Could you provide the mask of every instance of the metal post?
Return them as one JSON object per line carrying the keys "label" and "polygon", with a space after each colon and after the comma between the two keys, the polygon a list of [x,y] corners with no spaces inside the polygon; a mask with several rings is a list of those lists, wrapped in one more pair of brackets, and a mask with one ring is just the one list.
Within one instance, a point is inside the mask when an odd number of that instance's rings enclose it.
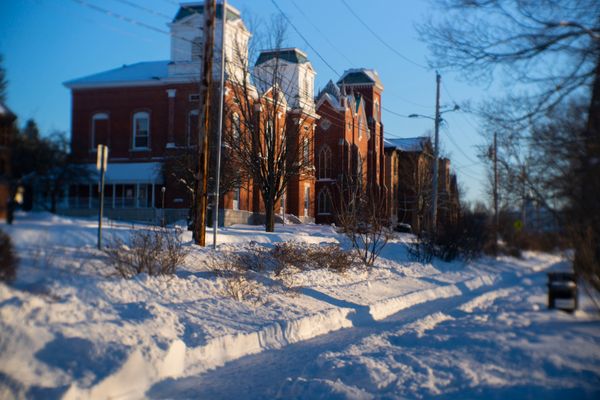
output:
{"label": "metal post", "polygon": [[99,195],[100,202],[99,200],[98,233],[98,237],[97,241],[98,249],[102,250],[102,222],[103,214],[104,192],[105,170],[105,156],[106,146],[102,145],[98,147],[100,147],[101,152],[100,156],[100,174],[99,191],[100,197]]}
{"label": "metal post", "polygon": [[219,193],[220,189],[221,152],[223,123],[224,95],[224,81],[225,75],[224,71],[226,59],[225,54],[225,38],[227,1],[223,0],[222,5],[222,24],[221,57],[220,98],[218,124],[217,157],[215,187],[213,209],[213,249],[216,249],[218,225]]}
{"label": "metal post", "polygon": [[494,245],[493,247],[495,255],[497,254],[499,224],[498,199],[498,180],[497,157],[497,134],[498,133],[494,132],[493,143],[493,157],[494,179],[494,188],[493,192],[494,200]]}
{"label": "metal post", "polygon": [[438,176],[438,168],[439,146],[439,126],[441,121],[440,110],[440,84],[441,78],[440,74],[436,71],[436,102],[435,125],[435,135],[434,160],[433,177],[432,200],[432,231],[435,235],[437,228],[437,208]]}
{"label": "metal post", "polygon": [[166,187],[164,186],[163,185],[161,189],[162,195],[162,221],[161,226],[164,227],[165,225],[165,197]]}

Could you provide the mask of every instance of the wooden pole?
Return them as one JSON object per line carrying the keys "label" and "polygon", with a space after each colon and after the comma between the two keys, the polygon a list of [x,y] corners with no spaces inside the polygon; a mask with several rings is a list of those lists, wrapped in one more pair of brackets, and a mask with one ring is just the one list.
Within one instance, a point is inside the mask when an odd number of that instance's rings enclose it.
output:
{"label": "wooden pole", "polygon": [[216,16],[216,0],[206,0],[204,6],[204,28],[203,32],[204,42],[204,47],[201,74],[200,93],[199,131],[198,144],[198,165],[195,186],[196,211],[195,215],[194,232],[194,239],[195,243],[201,246],[206,246],[206,219],[208,199],[208,179],[210,122],[210,105],[211,93],[215,22]]}

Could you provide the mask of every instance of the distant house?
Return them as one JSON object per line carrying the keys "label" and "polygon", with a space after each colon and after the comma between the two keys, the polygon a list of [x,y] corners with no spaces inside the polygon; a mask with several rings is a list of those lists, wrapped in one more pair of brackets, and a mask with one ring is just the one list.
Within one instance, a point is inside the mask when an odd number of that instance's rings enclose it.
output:
{"label": "distant house", "polygon": [[10,148],[14,131],[14,123],[16,119],[16,116],[4,103],[0,102],[0,219],[5,219],[7,214],[7,206],[11,196],[11,188],[10,184],[11,170],[11,153]]}
{"label": "distant house", "polygon": [[388,189],[388,208],[392,225],[403,223],[410,225],[415,233],[425,228],[430,220],[433,152],[430,137],[421,137],[385,139],[385,146],[386,163],[389,171],[386,178],[386,182]]}

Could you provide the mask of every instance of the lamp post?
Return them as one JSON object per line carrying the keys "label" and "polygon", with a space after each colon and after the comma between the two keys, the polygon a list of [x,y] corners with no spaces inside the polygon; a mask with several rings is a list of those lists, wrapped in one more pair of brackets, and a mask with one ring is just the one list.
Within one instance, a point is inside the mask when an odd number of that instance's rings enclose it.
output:
{"label": "lamp post", "polygon": [[418,114],[410,114],[408,118],[424,118],[433,120],[435,129],[434,131],[435,135],[434,140],[434,159],[432,196],[431,225],[432,232],[435,234],[437,226],[437,204],[439,165],[439,126],[443,120],[441,117],[442,113],[457,111],[461,108],[457,104],[451,109],[443,111],[440,111],[439,106],[439,81],[440,77],[438,73],[437,77],[438,81],[436,101],[436,113],[434,117]]}
{"label": "lamp post", "polygon": [[164,186],[163,185],[161,189],[162,197],[162,225],[164,228],[165,224],[165,197],[166,187]]}

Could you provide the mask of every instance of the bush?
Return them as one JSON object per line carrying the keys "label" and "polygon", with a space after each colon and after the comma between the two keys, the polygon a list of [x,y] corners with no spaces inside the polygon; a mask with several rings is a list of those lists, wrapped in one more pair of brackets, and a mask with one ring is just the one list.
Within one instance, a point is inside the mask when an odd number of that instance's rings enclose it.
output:
{"label": "bush", "polygon": [[356,263],[356,258],[354,253],[349,251],[345,251],[336,244],[321,246],[323,245],[304,245],[299,243],[289,242],[285,242],[276,244],[270,253],[276,263],[275,274],[279,275],[287,269],[292,268],[302,271],[306,270],[325,269],[340,273],[344,272]]}
{"label": "bush", "polygon": [[18,265],[18,259],[15,254],[10,236],[0,230],[0,281],[11,282],[16,278],[16,273]]}
{"label": "bush", "polygon": [[417,261],[424,262],[430,262],[433,256],[438,257],[447,262],[451,261],[459,257],[466,259],[471,259],[481,254],[484,250],[489,242],[489,233],[486,221],[487,218],[485,214],[476,212],[464,211],[456,221],[440,225],[435,235],[431,235],[427,233],[422,233],[418,236],[416,241],[409,247],[409,252]]}
{"label": "bush", "polygon": [[118,274],[125,278],[130,278],[138,274],[143,273],[153,276],[157,275],[174,274],[178,265],[184,262],[189,249],[183,245],[180,239],[180,229],[154,228],[143,229],[133,231],[128,244],[117,238],[113,238],[103,250],[107,256],[110,264],[115,268]]}

